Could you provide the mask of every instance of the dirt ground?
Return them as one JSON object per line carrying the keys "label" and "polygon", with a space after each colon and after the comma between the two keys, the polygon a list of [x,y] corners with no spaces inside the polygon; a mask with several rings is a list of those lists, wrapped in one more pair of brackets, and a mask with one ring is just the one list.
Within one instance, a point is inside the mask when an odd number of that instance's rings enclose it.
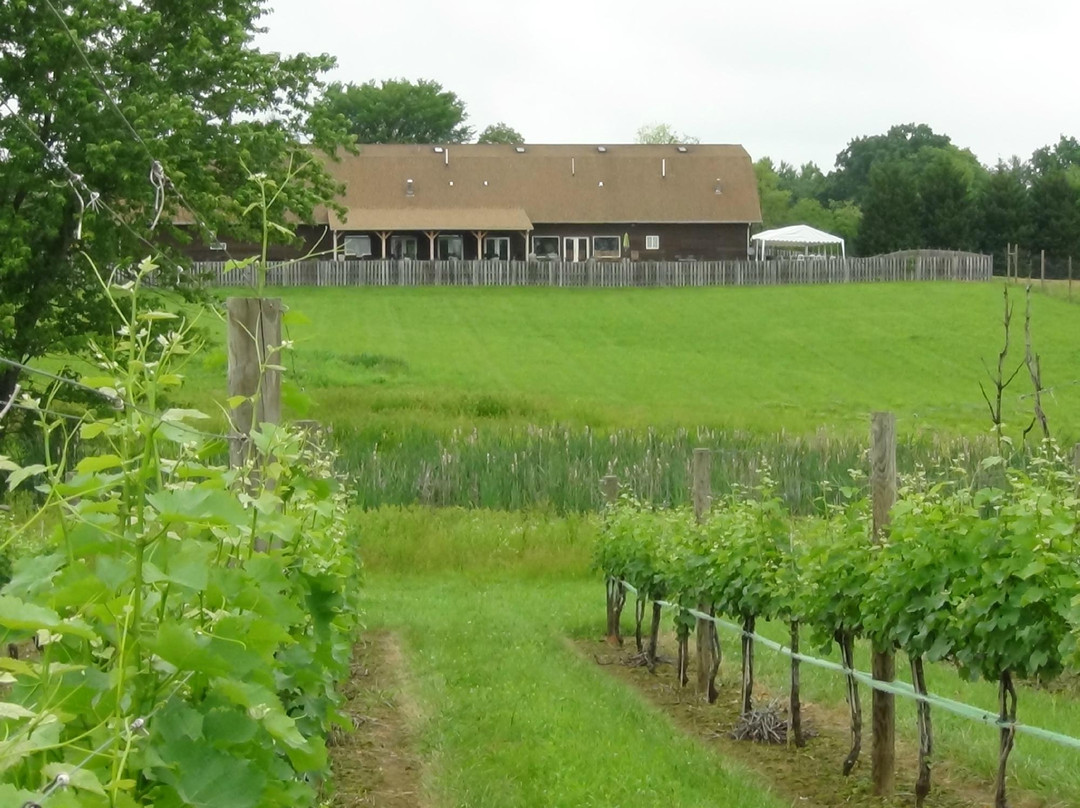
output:
{"label": "dirt ground", "polygon": [[[724,757],[735,761],[760,774],[776,793],[795,808],[831,808],[838,806],[893,808],[915,805],[914,784],[917,772],[917,747],[897,739],[896,795],[888,799],[875,798],[870,792],[869,761],[870,748],[869,693],[863,693],[864,731],[862,754],[851,777],[842,776],[841,765],[850,748],[849,716],[846,708],[837,709],[802,701],[803,725],[812,735],[803,749],[735,740],[728,736],[739,718],[739,661],[726,660],[724,667],[731,673],[721,678],[717,704],[709,705],[695,695],[693,659],[690,670],[691,682],[685,689],[678,686],[673,664],[660,664],[653,675],[643,666],[626,664],[635,652],[632,639],[622,648],[614,648],[603,641],[580,641],[575,644],[580,653],[594,661],[619,680],[632,686],[685,730]],[[982,808],[993,804],[994,785],[943,761],[934,762],[932,790],[926,802],[927,808]],[[777,699],[786,716],[787,691],[772,693],[761,683],[755,683],[755,706]],[[1015,808],[1040,808],[1048,803],[1010,787],[1010,804]],[[674,646],[661,648],[661,657],[672,661],[676,656]]]}
{"label": "dirt ground", "polygon": [[421,762],[416,749],[416,731],[421,715],[417,702],[411,694],[400,644],[396,636],[389,632],[375,632],[367,635],[354,649],[351,680],[344,689],[346,700],[344,711],[356,728],[351,732],[335,733],[331,740],[330,749],[335,787],[333,802],[334,808],[416,808],[424,805]]}

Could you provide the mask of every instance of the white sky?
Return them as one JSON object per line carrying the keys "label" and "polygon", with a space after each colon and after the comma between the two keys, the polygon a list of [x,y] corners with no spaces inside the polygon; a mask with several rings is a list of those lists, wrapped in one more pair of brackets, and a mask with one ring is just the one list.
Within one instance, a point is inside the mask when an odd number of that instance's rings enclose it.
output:
{"label": "white sky", "polygon": [[852,137],[883,132],[893,123],[927,123],[988,163],[1017,154],[1024,158],[1064,134],[1080,137],[1080,3],[1075,0],[892,0],[886,4],[870,0],[684,0],[677,2],[626,0],[465,1],[397,0],[376,3],[341,0],[272,0],[261,47],[286,52],[327,52],[339,60],[332,79],[355,82],[385,78],[434,79],[464,100],[474,129],[503,119],[534,143],[631,143],[640,124],[662,121],[707,143],[742,143],[755,159],[767,155],[796,164],[812,159],[827,170]]}

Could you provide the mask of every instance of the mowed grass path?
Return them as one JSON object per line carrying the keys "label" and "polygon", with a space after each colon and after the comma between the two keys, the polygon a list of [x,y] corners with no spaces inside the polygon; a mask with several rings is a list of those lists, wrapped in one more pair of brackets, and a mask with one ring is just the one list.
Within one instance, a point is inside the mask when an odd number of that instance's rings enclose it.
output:
{"label": "mowed grass path", "polygon": [[[372,417],[442,422],[480,417],[539,423],[563,421],[601,426],[721,426],[806,433],[822,428],[835,432],[864,432],[868,412],[881,408],[898,412],[901,430],[985,431],[990,423],[977,384],[986,379],[983,363],[994,364],[1002,339],[1002,284],[929,283],[745,288],[592,290],[497,288],[308,288],[280,290],[288,306],[312,321],[290,329],[297,348],[291,366],[317,403],[313,416],[339,423],[363,424]],[[1041,356],[1044,383],[1055,390],[1045,403],[1052,426],[1072,436],[1080,422],[1080,307],[1047,295],[1033,295],[1034,347]],[[1029,381],[1024,371],[1007,396],[1008,421],[1018,427],[1030,420]],[[1014,286],[1013,364],[1023,357],[1023,293]],[[222,375],[217,367],[196,376],[197,387],[220,388]]]}
{"label": "mowed grass path", "polygon": [[602,589],[585,572],[595,526],[588,518],[555,519],[535,514],[454,510],[387,509],[357,515],[360,547],[371,572],[364,584],[366,626],[395,632],[403,640],[407,672],[423,715],[419,741],[427,799],[418,804],[464,808],[490,808],[675,806],[689,808],[723,805],[744,808],[782,808],[782,804],[749,771],[717,758],[628,688],[618,686],[594,661],[578,655],[567,637],[592,634],[603,614]]}

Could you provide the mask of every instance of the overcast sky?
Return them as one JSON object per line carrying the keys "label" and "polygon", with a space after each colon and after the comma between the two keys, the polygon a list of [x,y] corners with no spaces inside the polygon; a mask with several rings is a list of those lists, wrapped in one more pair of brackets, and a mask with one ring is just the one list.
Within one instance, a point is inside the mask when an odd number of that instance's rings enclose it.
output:
{"label": "overcast sky", "polygon": [[286,52],[326,52],[338,58],[334,79],[354,82],[395,77],[434,79],[466,101],[470,122],[478,131],[491,122],[505,121],[534,143],[631,143],[640,124],[662,121],[707,143],[742,143],[755,159],[765,155],[795,163],[814,160],[827,170],[852,137],[883,132],[893,123],[924,122],[989,163],[1054,142],[1062,133],[1080,137],[1080,3],[1075,0],[908,0],[883,3],[867,0],[760,0],[756,2],[632,0],[547,0],[543,2],[400,0],[374,3],[339,0],[272,0],[261,47]]}

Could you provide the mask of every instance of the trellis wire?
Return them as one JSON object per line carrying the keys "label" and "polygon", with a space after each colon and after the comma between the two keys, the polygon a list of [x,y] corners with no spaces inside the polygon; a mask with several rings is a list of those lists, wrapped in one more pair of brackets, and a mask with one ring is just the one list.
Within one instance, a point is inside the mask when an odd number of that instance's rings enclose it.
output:
{"label": "trellis wire", "polygon": [[[676,609],[753,640],[783,655],[820,668],[847,675],[873,689],[926,703],[965,718],[999,728],[1009,728],[1064,746],[1080,750],[1080,739],[1030,725],[1002,720],[995,714],[970,705],[933,694],[923,694],[916,692],[912,685],[901,680],[890,682],[874,679],[872,675],[837,663],[793,651],[782,644],[750,631],[746,631],[739,625],[715,616],[663,600],[653,600],[663,607]],[[638,588],[620,579],[620,586],[638,596]]]}

